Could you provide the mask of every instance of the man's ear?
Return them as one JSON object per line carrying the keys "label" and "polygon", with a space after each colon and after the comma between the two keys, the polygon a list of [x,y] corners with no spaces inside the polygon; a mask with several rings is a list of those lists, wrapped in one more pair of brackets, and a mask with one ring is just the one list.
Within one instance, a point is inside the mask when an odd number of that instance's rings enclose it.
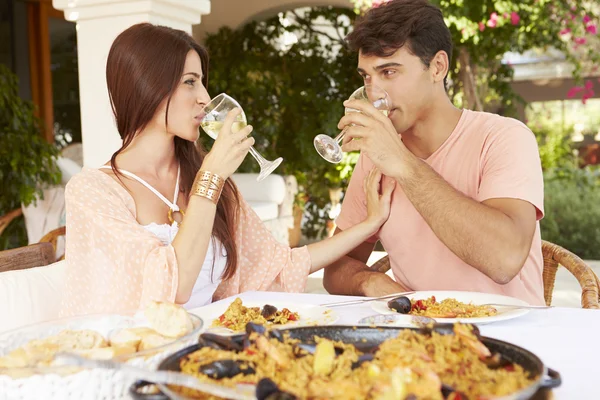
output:
{"label": "man's ear", "polygon": [[443,81],[448,73],[449,69],[449,60],[448,55],[445,51],[441,50],[436,53],[436,54],[431,61],[429,69],[433,82],[438,82]]}

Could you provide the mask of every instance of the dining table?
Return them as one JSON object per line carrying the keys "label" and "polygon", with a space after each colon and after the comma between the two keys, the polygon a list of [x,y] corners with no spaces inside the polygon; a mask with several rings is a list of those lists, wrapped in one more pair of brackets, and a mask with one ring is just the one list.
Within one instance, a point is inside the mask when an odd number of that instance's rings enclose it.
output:
{"label": "dining table", "polygon": [[[499,339],[527,349],[539,357],[546,366],[560,372],[562,384],[551,391],[536,394],[535,399],[595,400],[600,399],[600,310],[573,308],[552,307],[547,309],[533,309],[517,318],[485,324],[478,324],[482,336]],[[316,306],[350,300],[367,300],[363,297],[300,293],[268,292],[253,291],[220,300],[206,307],[213,307],[217,303],[230,304],[234,298],[238,297],[244,302],[274,303],[279,302]],[[369,301],[358,304],[331,307],[332,315],[337,318],[331,322],[335,325],[356,325],[360,319],[376,314]],[[204,307],[189,310],[192,314],[202,315]],[[208,325],[213,321],[203,321]]]}

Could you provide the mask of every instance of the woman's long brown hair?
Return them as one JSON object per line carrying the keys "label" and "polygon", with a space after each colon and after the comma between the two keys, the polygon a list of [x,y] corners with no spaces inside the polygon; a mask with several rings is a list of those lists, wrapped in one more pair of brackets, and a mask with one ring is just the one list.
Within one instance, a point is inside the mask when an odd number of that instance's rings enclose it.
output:
{"label": "woman's long brown hair", "polygon": [[[209,58],[207,51],[188,34],[183,31],[147,23],[141,23],[128,28],[115,39],[108,55],[106,72],[109,95],[119,134],[123,140],[122,147],[111,156],[111,164],[116,176],[120,175],[116,163],[116,157],[130,145],[136,134],[144,129],[152,119],[163,101],[167,99],[167,112],[165,118],[167,123],[170,100],[180,82],[188,52],[192,50],[197,52],[201,60],[203,77],[202,83],[207,87]],[[227,260],[223,279],[231,278],[237,267],[237,254],[235,240],[235,229],[238,216],[239,198],[237,189],[229,178],[225,185],[218,204],[212,233],[223,245],[227,253]],[[175,137],[175,155],[181,169],[180,186],[183,193],[189,195],[195,177],[207,152],[201,145]]]}

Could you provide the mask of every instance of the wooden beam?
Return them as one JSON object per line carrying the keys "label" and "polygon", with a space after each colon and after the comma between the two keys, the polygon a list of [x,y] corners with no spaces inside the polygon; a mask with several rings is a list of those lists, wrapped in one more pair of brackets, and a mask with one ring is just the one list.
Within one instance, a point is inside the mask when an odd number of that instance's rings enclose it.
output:
{"label": "wooden beam", "polygon": [[51,3],[43,1],[43,2],[27,3],[28,21],[29,49],[30,57],[30,75],[33,101],[38,107],[38,116],[43,122],[43,133],[46,140],[50,143],[54,143],[54,130],[52,80],[51,69],[50,36],[49,27],[49,17],[51,13],[57,12],[57,10],[53,9]]}

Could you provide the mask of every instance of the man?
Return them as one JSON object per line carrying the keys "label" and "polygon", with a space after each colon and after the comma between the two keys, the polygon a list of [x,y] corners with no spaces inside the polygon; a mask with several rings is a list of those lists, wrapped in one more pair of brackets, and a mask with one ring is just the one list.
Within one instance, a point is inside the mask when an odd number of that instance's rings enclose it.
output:
{"label": "man", "polygon": [[[336,222],[338,232],[362,221],[367,215],[362,181],[373,167],[379,168],[386,178],[396,180],[389,219],[375,236],[356,248],[344,258],[325,269],[324,286],[331,293],[373,296],[409,290],[462,290],[504,294],[522,299],[532,304],[543,304],[542,256],[539,222],[543,215],[543,179],[536,140],[531,131],[519,121],[493,114],[456,109],[447,96],[445,85],[452,53],[451,37],[440,10],[425,0],[393,0],[368,12],[357,24],[347,39],[351,47],[359,52],[358,70],[365,82],[381,87],[391,96],[392,108],[387,118],[370,105],[348,100],[344,105],[362,112],[349,114],[340,119],[339,128],[350,126],[345,136],[343,151],[362,151],[343,201],[342,211]],[[395,280],[382,273],[370,271],[366,264],[377,240],[381,241],[389,255]]]}

